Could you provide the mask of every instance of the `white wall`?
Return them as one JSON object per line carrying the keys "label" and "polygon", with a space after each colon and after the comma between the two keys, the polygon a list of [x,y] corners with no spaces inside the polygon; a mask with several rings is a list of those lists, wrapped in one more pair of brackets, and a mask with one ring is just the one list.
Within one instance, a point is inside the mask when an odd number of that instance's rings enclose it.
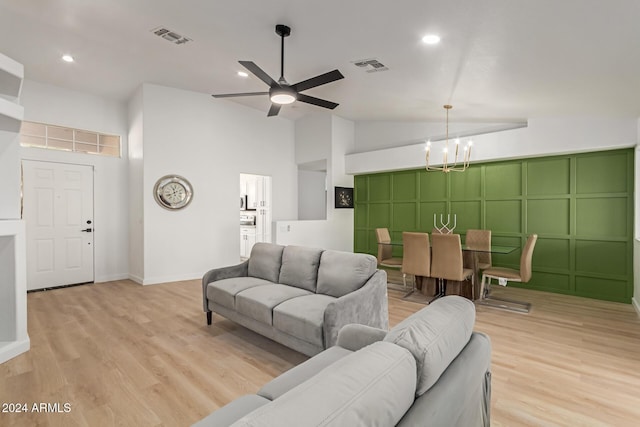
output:
{"label": "white wall", "polygon": [[275,230],[277,243],[285,245],[292,244],[318,247],[326,249],[353,251],[353,209],[334,209],[334,186],[353,187],[353,177],[346,174],[344,167],[344,153],[353,151],[355,138],[353,122],[325,113],[312,114],[296,121],[296,163],[312,163],[320,160],[327,159],[327,221],[281,221],[276,223]]}
{"label": "white wall", "polygon": [[298,170],[298,220],[322,220],[326,219],[327,211],[327,188],[326,184],[327,180],[327,175],[326,171],[318,171]]}
{"label": "white wall", "polygon": [[24,80],[21,98],[25,111],[24,120],[89,130],[103,133],[121,135],[123,158],[116,158],[34,148],[21,147],[20,154],[22,159],[86,165],[94,165],[94,215],[95,281],[100,282],[120,279],[128,277],[128,212],[127,123],[126,106],[122,103],[29,80]]}
{"label": "white wall", "polygon": [[[473,137],[472,161],[479,162],[571,153],[603,150],[636,146],[637,118],[538,118],[529,120],[527,127]],[[417,168],[425,166],[424,143],[352,154],[346,156],[346,172],[354,175],[377,172]],[[433,143],[432,159],[434,164],[442,161],[441,153]],[[357,141],[357,145],[362,147],[367,141]],[[412,135],[405,133],[408,138]]]}
{"label": "white wall", "polygon": [[354,180],[353,176],[346,173],[345,166],[345,155],[354,149],[355,141],[354,123],[339,117],[333,115],[332,126],[332,142],[331,163],[328,169],[328,174],[331,178],[329,188],[329,208],[328,219],[332,222],[333,228],[333,234],[338,246],[344,250],[353,251],[354,223],[354,209],[335,209],[335,195],[334,197],[335,186],[348,187],[353,187]]}
{"label": "white wall", "polygon": [[328,113],[309,114],[299,119],[295,123],[295,161],[297,165],[316,162],[323,160],[329,161],[331,150],[331,137],[332,115]]}
{"label": "white wall", "polygon": [[[445,116],[443,111],[443,120],[435,122],[406,122],[384,121],[359,121],[355,123],[355,142],[353,152],[362,152],[395,147],[401,145],[409,145],[422,143],[428,139],[436,140],[445,138],[446,132]],[[476,135],[493,132],[499,129],[507,129],[521,127],[527,123],[467,123],[450,121],[449,126],[450,139],[472,132]]]}
{"label": "white wall", "polygon": [[143,159],[144,146],[143,95],[141,85],[130,99],[128,106],[128,120],[129,124],[128,143],[129,177],[129,192],[128,196],[129,210],[129,277],[138,283],[142,283],[144,276],[144,217],[143,194],[143,174],[144,170]]}
{"label": "white wall", "polygon": [[[142,87],[143,109],[143,175],[142,192],[144,216],[144,284],[198,278],[209,269],[239,263],[238,183],[240,172],[272,176],[272,212],[274,220],[295,218],[297,213],[297,170],[294,158],[294,125],[292,121],[277,117],[268,118],[264,112],[242,106],[227,100],[213,99],[211,95],[146,84]],[[171,173],[182,175],[190,181],[194,189],[194,196],[190,205],[180,211],[168,211],[157,205],[151,193],[157,178]]]}

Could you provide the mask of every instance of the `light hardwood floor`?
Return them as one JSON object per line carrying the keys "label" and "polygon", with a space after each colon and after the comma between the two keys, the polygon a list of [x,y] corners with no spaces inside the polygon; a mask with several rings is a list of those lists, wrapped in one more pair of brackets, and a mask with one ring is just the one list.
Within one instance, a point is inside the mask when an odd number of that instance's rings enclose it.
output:
{"label": "light hardwood floor", "polygon": [[[236,397],[254,392],[273,377],[303,361],[306,357],[216,315],[213,326],[207,327],[202,309],[200,281],[188,281],[142,287],[127,280],[28,294],[28,307],[31,348],[29,352],[0,365],[0,403],[38,403],[70,403],[71,411],[67,413],[0,413],[0,426],[188,426]],[[517,289],[497,289],[496,292],[533,302],[533,311],[526,315],[478,306],[476,330],[489,334],[493,343],[492,426],[640,426],[640,319],[630,305]],[[390,322],[393,326],[424,305],[399,299],[403,292],[389,291]]]}

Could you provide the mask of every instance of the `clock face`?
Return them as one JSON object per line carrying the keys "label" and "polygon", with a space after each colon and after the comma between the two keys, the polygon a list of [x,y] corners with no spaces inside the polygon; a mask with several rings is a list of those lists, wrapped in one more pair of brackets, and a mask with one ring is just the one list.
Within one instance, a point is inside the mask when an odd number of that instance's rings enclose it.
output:
{"label": "clock face", "polygon": [[168,175],[159,179],[156,183],[154,189],[154,197],[158,204],[167,209],[174,210],[183,208],[189,204],[193,195],[193,191],[190,183],[184,178],[177,175]]}

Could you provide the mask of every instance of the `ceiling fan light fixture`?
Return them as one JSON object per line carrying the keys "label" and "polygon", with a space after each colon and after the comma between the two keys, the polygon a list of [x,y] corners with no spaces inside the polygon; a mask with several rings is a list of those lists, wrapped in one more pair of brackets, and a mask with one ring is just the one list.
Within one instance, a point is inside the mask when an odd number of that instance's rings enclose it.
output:
{"label": "ceiling fan light fixture", "polygon": [[270,100],[275,104],[283,105],[290,104],[296,101],[297,97],[295,91],[289,88],[283,87],[275,88],[270,91]]}

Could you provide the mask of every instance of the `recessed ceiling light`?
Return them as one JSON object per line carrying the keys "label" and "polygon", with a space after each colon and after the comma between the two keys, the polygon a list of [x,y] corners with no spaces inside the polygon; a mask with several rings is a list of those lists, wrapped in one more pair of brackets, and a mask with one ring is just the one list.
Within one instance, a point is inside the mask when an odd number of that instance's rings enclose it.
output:
{"label": "recessed ceiling light", "polygon": [[237,74],[239,76],[245,78],[249,76],[247,72],[242,71],[238,71]]}
{"label": "recessed ceiling light", "polygon": [[69,63],[74,62],[74,58],[70,55],[67,54],[62,56],[62,60]]}
{"label": "recessed ceiling light", "polygon": [[438,35],[432,34],[428,34],[430,35],[425,35],[422,39],[422,41],[426,44],[431,44],[429,45],[437,44],[439,43],[441,39],[440,38]]}

